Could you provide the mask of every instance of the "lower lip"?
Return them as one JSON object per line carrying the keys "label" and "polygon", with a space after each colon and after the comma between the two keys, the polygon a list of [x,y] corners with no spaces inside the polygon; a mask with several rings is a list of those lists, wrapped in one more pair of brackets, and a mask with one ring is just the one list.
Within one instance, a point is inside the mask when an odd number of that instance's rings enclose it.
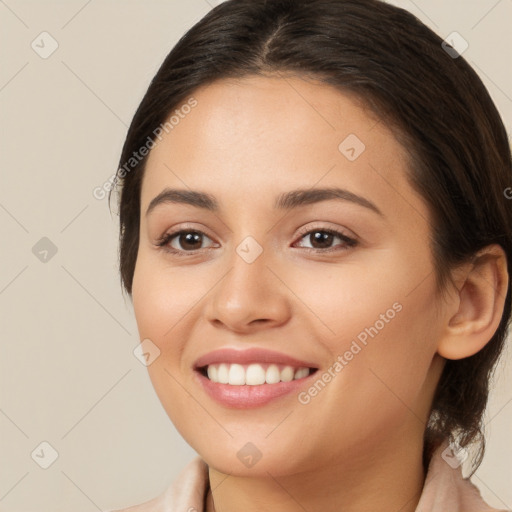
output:
{"label": "lower lip", "polygon": [[208,395],[222,405],[229,407],[244,409],[262,406],[278,398],[300,390],[303,386],[316,372],[311,373],[309,376],[287,382],[281,382],[274,384],[250,385],[234,385],[215,383],[196,370],[195,373],[201,385]]}

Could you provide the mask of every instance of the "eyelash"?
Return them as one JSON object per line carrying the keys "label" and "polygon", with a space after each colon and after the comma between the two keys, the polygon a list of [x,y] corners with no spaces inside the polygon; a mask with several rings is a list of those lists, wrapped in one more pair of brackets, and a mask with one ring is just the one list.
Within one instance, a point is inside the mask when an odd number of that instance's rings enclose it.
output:
{"label": "eyelash", "polygon": [[[305,247],[309,252],[313,252],[319,254],[331,253],[331,252],[347,250],[349,248],[354,247],[358,244],[357,240],[351,238],[336,230],[329,228],[313,228],[301,232],[299,238],[301,239],[308,235],[318,232],[327,233],[339,238],[344,242],[345,246],[340,248],[335,246],[330,248],[324,249],[311,248]],[[182,234],[193,233],[205,236],[205,237],[210,238],[206,234],[199,230],[191,229],[183,229],[170,233],[165,233],[156,243],[157,247],[167,252],[180,257],[196,255],[201,249],[190,251],[178,250],[170,247],[169,244],[172,239]]]}

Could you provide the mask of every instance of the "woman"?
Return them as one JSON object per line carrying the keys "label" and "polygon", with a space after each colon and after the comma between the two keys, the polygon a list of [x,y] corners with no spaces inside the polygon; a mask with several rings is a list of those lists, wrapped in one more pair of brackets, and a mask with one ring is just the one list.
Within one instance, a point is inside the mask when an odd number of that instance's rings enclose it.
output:
{"label": "woman", "polygon": [[504,192],[512,183],[511,154],[504,125],[482,82],[457,51],[406,11],[376,0],[230,0],[213,9],[176,44],[152,81],[131,123],[120,160],[120,266],[123,285],[131,297],[151,380],[168,415],[184,438],[200,454],[161,496],[127,511],[337,511],[466,512],[490,510],[471,481],[462,477],[461,464],[474,446],[473,472],[483,457],[482,417],[489,390],[489,378],[503,347],[511,312],[512,210]]}

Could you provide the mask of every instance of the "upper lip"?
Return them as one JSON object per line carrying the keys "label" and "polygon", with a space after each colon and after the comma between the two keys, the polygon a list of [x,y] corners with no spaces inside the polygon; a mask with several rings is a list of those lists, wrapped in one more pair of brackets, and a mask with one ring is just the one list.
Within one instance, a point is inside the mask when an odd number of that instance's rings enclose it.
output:
{"label": "upper lip", "polygon": [[261,348],[240,349],[222,348],[208,353],[198,358],[194,364],[194,368],[197,369],[213,364],[222,363],[237,363],[241,364],[260,363],[272,363],[285,365],[300,368],[300,367],[317,368],[312,363],[297,359],[286,354]]}

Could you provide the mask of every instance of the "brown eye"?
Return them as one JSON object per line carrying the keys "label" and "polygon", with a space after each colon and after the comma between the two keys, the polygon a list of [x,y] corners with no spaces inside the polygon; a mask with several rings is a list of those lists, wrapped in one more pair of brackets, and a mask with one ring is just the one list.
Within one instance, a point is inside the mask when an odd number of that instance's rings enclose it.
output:
{"label": "brown eye", "polygon": [[174,233],[167,233],[158,241],[157,245],[175,253],[186,252],[192,252],[203,248],[201,246],[204,238],[211,239],[201,232],[192,230],[182,230]]}
{"label": "brown eye", "polygon": [[[335,230],[329,229],[314,229],[302,234],[301,239],[309,239],[311,245],[308,247],[304,247],[314,250],[325,252],[339,248],[340,250],[357,245],[357,241]],[[332,243],[337,239],[341,240],[341,244],[333,247]]]}
{"label": "brown eye", "polygon": [[323,249],[331,247],[332,242],[335,237],[333,234],[321,231],[316,231],[308,235],[311,242],[313,248],[318,248]]}
{"label": "brown eye", "polygon": [[202,236],[200,233],[194,232],[182,232],[175,237],[181,249],[188,250],[195,250],[201,248]]}

